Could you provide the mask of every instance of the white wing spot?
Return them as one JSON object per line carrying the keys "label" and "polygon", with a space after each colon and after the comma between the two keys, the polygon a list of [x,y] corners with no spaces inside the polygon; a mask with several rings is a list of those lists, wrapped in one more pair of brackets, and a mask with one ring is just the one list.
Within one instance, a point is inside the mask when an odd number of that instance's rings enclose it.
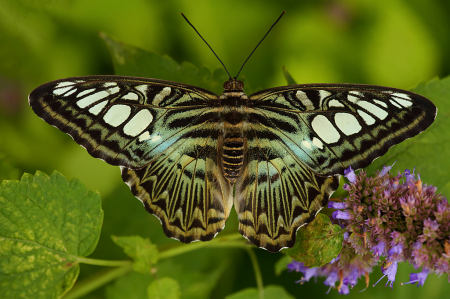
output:
{"label": "white wing spot", "polygon": [[321,149],[323,149],[323,144],[318,138],[314,137],[313,138],[312,143],[316,146]]}
{"label": "white wing spot", "polygon": [[139,136],[138,141],[141,142],[142,142],[149,139],[150,137],[149,131],[147,131],[143,133]]}
{"label": "white wing spot", "polygon": [[329,101],[328,106],[331,107],[345,107],[342,103],[337,100],[333,99],[334,100]]}
{"label": "white wing spot", "polygon": [[393,93],[390,95],[397,97],[403,98],[403,99],[411,101],[411,99],[409,95],[408,94],[400,93]]}
{"label": "white wing spot", "polygon": [[307,97],[306,93],[300,90],[299,89],[296,93],[296,96],[306,108],[306,110],[315,110],[314,106],[310,99]]}
{"label": "white wing spot", "polygon": [[131,112],[131,108],[129,106],[125,105],[118,104],[113,106],[106,112],[106,113],[103,118],[106,123],[114,127],[116,127],[122,124],[129,116]]}
{"label": "white wing spot", "polygon": [[127,100],[138,100],[139,98],[137,94],[133,92],[129,92],[129,93],[123,96],[122,99]]}
{"label": "white wing spot", "polygon": [[104,90],[104,91],[97,92],[86,97],[78,101],[77,100],[77,104],[80,108],[84,108],[108,96],[109,94],[108,92]]}
{"label": "white wing spot", "polygon": [[68,86],[70,87],[66,87],[55,89],[53,90],[53,94],[55,95],[59,95],[58,96],[63,94],[73,88],[73,86]]}
{"label": "white wing spot", "polygon": [[332,94],[331,92],[324,90],[319,90],[320,102],[321,105],[322,103],[322,102],[324,99]]}
{"label": "white wing spot", "polygon": [[167,96],[170,94],[171,90],[171,88],[170,87],[166,87],[162,89],[160,93],[157,94],[154,98],[152,102],[153,105],[158,106],[161,101]]}
{"label": "white wing spot", "polygon": [[303,146],[309,149],[313,149],[312,148],[311,142],[307,140],[303,140],[302,143]]}
{"label": "white wing spot", "polygon": [[356,96],[360,98],[365,96],[364,95],[362,92],[356,91],[351,91],[348,93]]}
{"label": "white wing spot", "polygon": [[408,107],[410,107],[414,104],[411,102],[411,98],[407,95],[402,93],[392,93],[391,96],[393,96],[395,101],[399,103],[401,105],[407,108]]}
{"label": "white wing spot", "polygon": [[145,85],[139,85],[134,87],[135,89],[139,91],[145,95],[146,95],[147,89],[148,89],[148,85],[144,84]]}
{"label": "white wing spot", "polygon": [[89,109],[89,112],[95,115],[98,115],[101,111],[106,105],[108,102],[109,101],[105,100],[94,106]]}
{"label": "white wing spot", "polygon": [[75,84],[75,82],[74,82],[64,81],[66,82],[61,82],[56,85],[55,88],[59,88],[69,86],[71,86]]}
{"label": "white wing spot", "polygon": [[112,94],[116,93],[120,91],[120,87],[116,87],[94,93],[78,101],[77,104],[80,108],[84,108]]}
{"label": "white wing spot", "polygon": [[365,101],[359,101],[357,104],[361,107],[365,109],[380,119],[383,120],[388,116],[388,112],[369,102]]}
{"label": "white wing spot", "polygon": [[137,114],[133,116],[131,120],[127,122],[123,129],[125,134],[129,135],[134,137],[140,134],[143,130],[147,128],[153,120],[153,116],[152,115],[148,109],[141,109]]}
{"label": "white wing spot", "polygon": [[321,115],[318,115],[312,120],[311,125],[316,134],[324,141],[327,143],[333,143],[338,141],[340,137],[340,135],[333,125],[325,116]]}
{"label": "white wing spot", "polygon": [[107,88],[110,87],[117,86],[117,83],[115,82],[106,82],[108,83],[104,83],[103,86],[103,87]]}
{"label": "white wing spot", "polygon": [[92,89],[85,90],[79,93],[76,97],[78,98],[83,96],[96,90],[94,89],[96,88],[92,88]]}
{"label": "white wing spot", "polygon": [[347,98],[348,100],[349,101],[353,103],[358,103],[360,100],[360,98],[353,95],[349,94]]}
{"label": "white wing spot", "polygon": [[397,107],[398,108],[402,109],[403,107],[398,104],[398,103],[391,99],[390,100],[391,104]]}
{"label": "white wing spot", "polygon": [[368,125],[371,125],[375,123],[376,122],[375,119],[366,113],[358,109],[357,111],[359,115],[363,118],[364,122]]}
{"label": "white wing spot", "polygon": [[348,136],[354,134],[358,133],[362,128],[358,121],[356,117],[351,114],[347,113],[336,113],[335,118],[335,122],[336,124],[342,132]]}
{"label": "white wing spot", "polygon": [[388,106],[385,102],[375,99],[373,101],[378,104],[386,108],[388,108]]}
{"label": "white wing spot", "polygon": [[69,96],[77,91],[77,89],[75,88],[62,96],[66,97]]}

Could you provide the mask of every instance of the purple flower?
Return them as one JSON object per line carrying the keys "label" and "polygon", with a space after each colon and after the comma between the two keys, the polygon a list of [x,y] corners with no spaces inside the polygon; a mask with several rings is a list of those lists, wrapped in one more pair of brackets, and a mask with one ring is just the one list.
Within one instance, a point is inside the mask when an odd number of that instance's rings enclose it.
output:
{"label": "purple flower", "polygon": [[409,169],[406,169],[403,174],[406,180],[406,183],[409,185],[415,181],[415,177],[414,175],[415,167],[412,174]]}
{"label": "purple flower", "polygon": [[312,267],[314,268],[308,268],[304,271],[302,271],[304,275],[300,280],[294,282],[298,283],[303,284],[301,283],[307,282],[311,279],[310,278],[318,275],[318,268],[316,267]]}
{"label": "purple flower", "polygon": [[354,171],[350,166],[348,169],[344,170],[344,176],[352,183],[356,183],[356,176]]}
{"label": "purple flower", "polygon": [[385,244],[382,240],[381,242],[371,248],[372,253],[377,257],[382,255],[384,254]]}
{"label": "purple flower", "polygon": [[374,286],[386,276],[388,277],[388,280],[385,286],[388,286],[389,282],[390,283],[389,287],[393,288],[393,283],[395,280],[396,272],[397,274],[398,262],[396,261],[394,262],[389,262],[385,265],[381,267],[382,272],[384,275],[372,286]]}
{"label": "purple flower", "polygon": [[[386,166],[372,178],[363,170],[355,174],[354,170],[350,167],[343,172],[350,183],[343,185],[349,196],[329,203],[328,208],[338,209],[332,213],[332,218],[337,219],[340,226],[345,229],[343,246],[339,256],[330,263],[321,267],[309,269],[302,264],[298,265],[288,265],[289,269],[305,273],[300,283],[307,281],[312,277],[325,277],[325,285],[335,288],[342,294],[348,294],[350,289],[355,285],[361,276],[366,276],[366,285],[369,285],[369,275],[382,257],[385,263],[382,267],[383,276],[374,285],[387,276],[386,286],[393,287],[399,262],[407,262],[417,268],[423,267],[422,273],[411,273],[409,284],[423,285],[429,273],[450,275],[450,206],[444,196],[438,193],[436,187],[422,183],[420,176],[407,169],[402,173],[394,176],[389,173],[393,166]],[[339,279],[339,285],[334,287]]]}
{"label": "purple flower", "polygon": [[392,261],[399,261],[403,251],[403,245],[400,244],[393,247],[389,250],[389,260]]}
{"label": "purple flower", "polygon": [[400,284],[402,285],[409,284],[413,284],[418,283],[417,287],[422,286],[423,286],[426,279],[428,275],[429,271],[428,269],[424,269],[419,273],[411,273],[410,276],[410,281],[405,283]]}
{"label": "purple flower", "polygon": [[351,218],[349,217],[351,217],[349,213],[341,211],[335,211],[332,213],[332,217],[335,219],[340,219],[347,220]]}
{"label": "purple flower", "polygon": [[338,273],[336,271],[332,271],[328,276],[327,278],[324,282],[325,285],[332,287],[334,287],[336,282],[337,281],[339,280]]}
{"label": "purple flower", "polygon": [[382,171],[378,174],[378,177],[381,177],[387,174],[392,168],[396,162],[396,161],[390,166],[383,166],[383,167]]}
{"label": "purple flower", "polygon": [[351,287],[355,286],[359,277],[358,272],[359,272],[358,269],[353,269],[350,274],[346,277],[344,278],[343,283]]}
{"label": "purple flower", "polygon": [[339,293],[340,294],[348,295],[349,293],[349,287],[347,285],[343,284],[338,287]]}
{"label": "purple flower", "polygon": [[305,267],[303,263],[293,260],[287,267],[289,272],[295,271],[298,272],[302,272],[306,271],[307,267]]}
{"label": "purple flower", "polygon": [[331,201],[328,204],[328,208],[335,209],[343,209],[347,208],[347,204],[346,203]]}

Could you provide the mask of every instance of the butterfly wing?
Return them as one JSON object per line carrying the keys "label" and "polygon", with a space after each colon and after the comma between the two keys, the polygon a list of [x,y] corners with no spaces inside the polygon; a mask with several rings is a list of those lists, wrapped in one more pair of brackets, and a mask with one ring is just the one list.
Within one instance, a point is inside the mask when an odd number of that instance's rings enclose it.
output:
{"label": "butterfly wing", "polygon": [[263,124],[266,129],[274,134],[285,143],[288,148],[311,170],[318,175],[326,176],[342,174],[345,169],[351,166],[355,169],[366,167],[375,159],[386,153],[390,147],[418,134],[427,128],[434,121],[437,111],[433,103],[424,97],[408,91],[392,88],[368,85],[336,84],[308,84],[279,87],[256,93],[250,96],[254,107],[266,120],[257,115],[257,121]]}
{"label": "butterfly wing", "polygon": [[248,124],[245,130],[246,146],[242,175],[236,183],[236,192],[235,205],[240,222],[239,227],[242,234],[257,245],[272,251],[277,251],[284,247],[291,247],[295,241],[295,233],[299,227],[309,222],[326,203],[329,197],[338,186],[338,179],[334,175],[342,174],[345,169],[351,166],[355,169],[368,166],[374,159],[384,154],[392,146],[425,130],[435,120],[436,108],[429,100],[413,93],[396,89],[375,86],[342,84],[336,85],[320,85],[312,84],[281,87],[261,91],[250,96],[248,112]]}
{"label": "butterfly wing", "polygon": [[144,204],[149,212],[155,215],[161,220],[166,234],[185,242],[210,239],[224,227],[232,205],[232,193],[230,186],[217,166],[220,160],[217,156],[220,136],[217,126],[213,126],[217,114],[213,109],[217,95],[200,88],[162,80],[113,76],[94,76],[63,79],[44,84],[33,91],[29,97],[29,103],[35,113],[49,123],[72,136],[76,142],[86,148],[92,156],[102,159],[111,164],[121,166],[123,179],[129,185],[133,192]]}
{"label": "butterfly wing", "polygon": [[245,133],[246,138],[243,170],[236,184],[235,208],[238,214],[239,222],[239,231],[254,244],[275,253],[285,247],[292,247],[295,242],[295,234],[299,227],[310,222],[327,202],[331,194],[338,188],[339,178],[333,177],[324,177],[316,175],[304,165],[298,156],[290,150],[280,138],[270,132],[260,123],[251,122]]}

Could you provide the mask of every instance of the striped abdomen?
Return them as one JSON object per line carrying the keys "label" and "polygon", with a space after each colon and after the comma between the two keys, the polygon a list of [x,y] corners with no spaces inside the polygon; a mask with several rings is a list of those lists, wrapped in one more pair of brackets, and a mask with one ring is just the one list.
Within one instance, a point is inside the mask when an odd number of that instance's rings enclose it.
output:
{"label": "striped abdomen", "polygon": [[241,130],[236,132],[227,132],[225,135],[223,149],[223,165],[226,178],[232,183],[236,180],[243,165],[243,150],[244,152],[243,143],[243,139]]}

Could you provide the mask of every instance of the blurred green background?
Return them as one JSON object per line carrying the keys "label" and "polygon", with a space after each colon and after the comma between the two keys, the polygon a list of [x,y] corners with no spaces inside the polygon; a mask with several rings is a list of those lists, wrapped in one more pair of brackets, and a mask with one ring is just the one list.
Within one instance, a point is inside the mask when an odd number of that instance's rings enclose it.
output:
{"label": "blurred green background", "polygon": [[[233,77],[243,62],[281,12],[287,10],[286,14],[249,61],[240,76],[249,82],[253,91],[286,84],[282,70],[284,65],[298,83],[365,83],[409,89],[421,82],[450,74],[450,33],[450,0],[332,1],[327,0],[313,1],[220,1],[142,0],[117,1],[105,0],[42,1],[24,0],[0,0],[0,153],[18,170],[7,179],[18,179],[23,172],[33,173],[39,169],[49,174],[56,169],[69,178],[77,177],[91,190],[101,191],[105,213],[105,220],[99,245],[92,257],[107,259],[125,259],[124,253],[110,240],[110,235],[143,235],[159,245],[178,243],[164,236],[158,220],[146,212],[139,201],[133,197],[121,179],[119,169],[91,157],[67,135],[50,126],[34,115],[27,103],[27,95],[40,84],[59,78],[114,73],[109,52],[97,33],[103,32],[122,42],[154,52],[168,55],[178,62],[188,61],[198,66],[204,65],[213,70],[222,66],[181,16],[180,11],[186,15],[225,63]],[[255,279],[248,256],[240,250],[211,250],[180,257],[167,263],[166,268],[190,276],[194,284],[205,279],[201,275],[216,273],[207,293],[208,297],[219,298],[244,288],[255,286]],[[398,282],[408,281],[409,268],[403,267],[399,271],[393,292],[383,287],[384,281],[375,288],[370,288],[363,293],[364,298],[440,298],[450,290],[446,277],[430,276],[423,288],[417,289],[413,286],[400,286]],[[273,264],[281,255],[257,250],[265,284],[282,284],[295,297],[338,297],[336,290],[325,296],[327,290],[323,283],[293,284],[301,275],[284,273],[278,277],[274,275]],[[90,294],[87,298],[115,298],[141,278],[129,277]],[[93,266],[83,266],[79,280],[100,269]],[[236,232],[236,217],[233,213],[227,225],[227,232]],[[349,297],[362,296],[357,292],[365,287],[361,280]],[[382,275],[378,268],[371,277],[372,284]]]}

